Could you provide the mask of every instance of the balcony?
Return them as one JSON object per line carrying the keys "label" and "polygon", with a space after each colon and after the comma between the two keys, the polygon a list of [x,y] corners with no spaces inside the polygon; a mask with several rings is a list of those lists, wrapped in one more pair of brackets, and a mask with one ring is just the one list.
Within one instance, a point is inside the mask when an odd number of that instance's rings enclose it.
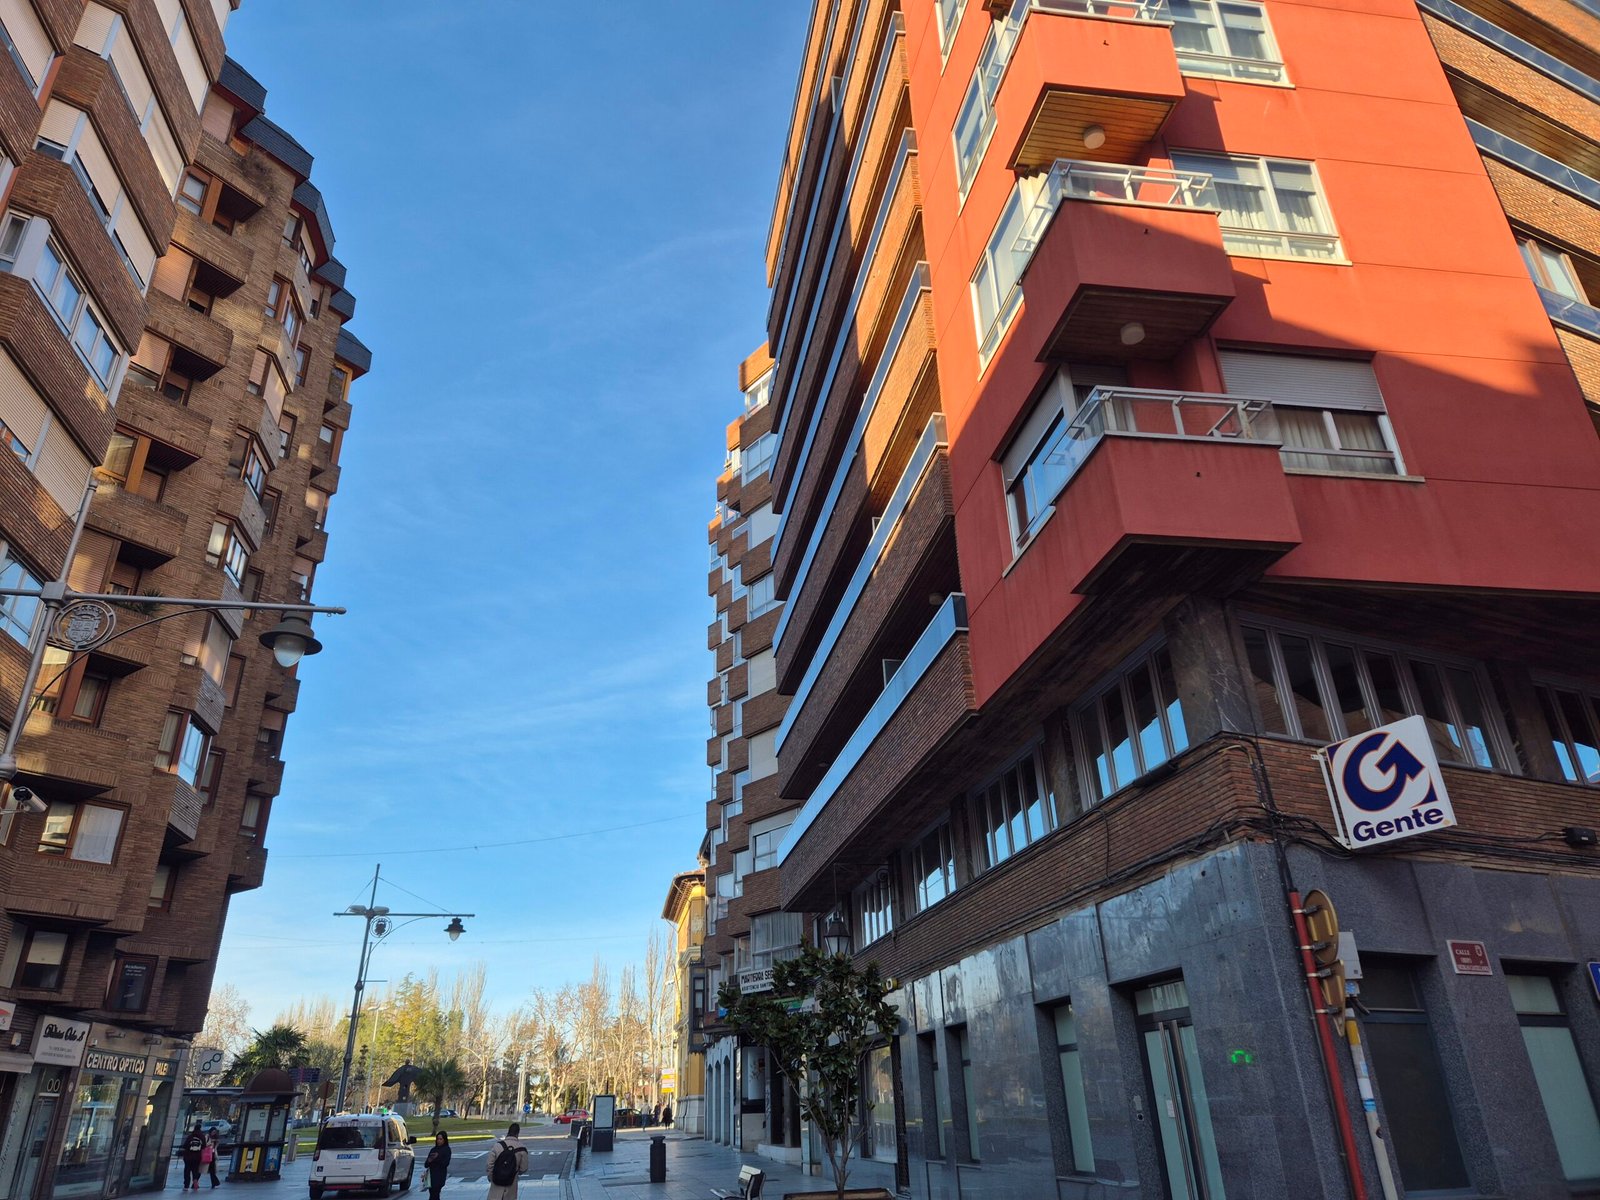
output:
{"label": "balcony", "polygon": [[928,424],[896,486],[809,662],[777,733],[777,747],[784,756],[784,792],[791,794],[791,777],[797,776],[801,787],[809,783],[803,769],[817,743],[826,741],[826,726],[851,715],[841,700],[864,685],[877,686],[879,665],[871,652],[894,622],[903,596],[918,596],[917,608],[926,613],[920,598],[938,587],[938,573],[950,573],[953,550],[943,558],[929,554],[952,518],[944,416],[936,413]]}
{"label": "balcony", "polygon": [[964,594],[949,595],[802,806],[779,851],[781,898],[783,908],[823,910],[831,903],[829,872],[833,863],[882,863],[882,844],[868,828],[876,817],[892,807],[904,788],[928,764],[931,757],[974,713]]}
{"label": "balcony", "polygon": [[[1185,91],[1170,31],[1161,5],[1143,0],[1018,0],[995,33],[1000,42],[1002,76],[995,99],[996,141],[1007,149],[1007,166],[1028,171],[1063,157],[1079,157],[1091,149],[1109,161],[1128,162],[1139,157]],[[1008,55],[1005,39],[1013,39]]]}
{"label": "balcony", "polygon": [[81,799],[105,793],[115,787],[129,750],[127,737],[77,721],[54,718],[53,714],[36,709],[28,718],[18,750],[19,777],[30,777],[44,782],[39,793],[58,799]]}
{"label": "balcony", "polygon": [[230,470],[230,477],[226,480],[217,497],[216,508],[218,512],[236,518],[238,527],[250,543],[257,546],[262,545],[266,530],[266,516],[259,498],[239,476],[237,470]]}
{"label": "balcony", "polygon": [[176,844],[192,842],[198,834],[205,800],[187,781],[176,775],[158,769],[152,773],[149,794],[151,804],[165,807],[167,811],[166,825],[169,840]]}
{"label": "balcony", "polygon": [[176,670],[170,701],[172,706],[193,712],[203,726],[212,731],[219,730],[226,711],[226,694],[221,685],[196,663],[186,657]]}
{"label": "balcony", "polygon": [[1539,286],[1538,291],[1545,310],[1554,324],[1593,339],[1600,340],[1600,309]]}
{"label": "balcony", "polygon": [[269,851],[255,839],[241,834],[228,879],[228,889],[230,893],[255,889],[262,886]]}
{"label": "balcony", "polygon": [[249,790],[269,796],[276,796],[281,790],[284,762],[276,752],[258,742],[252,754],[248,775]]}
{"label": "balcony", "polygon": [[[1041,360],[1082,358],[1167,360],[1210,325],[1235,296],[1232,263],[1224,247],[1209,175],[1063,159],[1055,164],[1026,217],[1014,248],[1019,287],[1026,302],[1014,340]],[[995,327],[1000,330],[1016,303],[1014,296],[1003,306]],[[992,329],[984,344],[997,343],[998,333]]]}
{"label": "balcony", "polygon": [[191,462],[205,455],[212,425],[210,419],[198,410],[182,406],[157,393],[147,377],[131,369],[120,393],[116,410],[118,421],[156,437]]}
{"label": "balcony", "polygon": [[233,340],[232,330],[211,316],[197,311],[184,302],[173,298],[152,287],[145,296],[148,309],[147,322],[151,331],[171,342],[183,347],[211,363],[224,364],[229,361]]}
{"label": "balcony", "polygon": [[[1050,472],[1053,496],[1036,521],[1023,561],[1038,543],[1049,541],[1053,547],[1028,568],[1052,580],[1055,587],[1083,593],[1102,592],[1152,572],[1180,568],[1190,589],[1222,583],[1259,570],[1300,541],[1301,535],[1279,451],[1278,428],[1270,402],[1236,396],[1111,387],[1096,388],[1039,459]],[[1070,532],[1048,529],[1057,508],[1067,510]]]}
{"label": "balcony", "polygon": [[176,222],[173,233],[173,241],[212,267],[224,278],[218,281],[218,290],[211,293],[219,297],[230,295],[248,278],[253,260],[253,251],[247,239],[230,235],[211,222],[203,220],[181,206],[176,208]]}

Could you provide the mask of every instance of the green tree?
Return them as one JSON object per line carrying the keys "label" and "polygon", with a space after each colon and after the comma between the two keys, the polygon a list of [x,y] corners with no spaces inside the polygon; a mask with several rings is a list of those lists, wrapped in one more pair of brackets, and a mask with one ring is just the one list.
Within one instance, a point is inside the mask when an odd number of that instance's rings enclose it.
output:
{"label": "green tree", "polygon": [[466,1089],[468,1081],[457,1060],[453,1057],[448,1059],[431,1059],[421,1064],[415,1085],[419,1093],[431,1100],[433,1104],[433,1132],[437,1136],[440,1119],[439,1113],[447,1096],[457,1096]]}
{"label": "green tree", "polygon": [[259,1072],[271,1068],[287,1069],[304,1065],[308,1048],[306,1036],[289,1024],[275,1024],[265,1032],[253,1031],[254,1041],[237,1056],[228,1073],[229,1083],[245,1084]]}
{"label": "green tree", "polygon": [[895,984],[882,975],[875,961],[858,970],[845,955],[831,955],[808,945],[797,958],[773,964],[774,991],[743,996],[733,984],[724,984],[719,992],[718,1004],[728,1011],[728,1021],[745,1042],[766,1048],[774,1064],[800,1095],[801,1115],[812,1122],[822,1140],[840,1200],[844,1195],[858,1118],[862,1108],[862,1062],[869,1048],[896,1033],[898,1015],[885,998]]}

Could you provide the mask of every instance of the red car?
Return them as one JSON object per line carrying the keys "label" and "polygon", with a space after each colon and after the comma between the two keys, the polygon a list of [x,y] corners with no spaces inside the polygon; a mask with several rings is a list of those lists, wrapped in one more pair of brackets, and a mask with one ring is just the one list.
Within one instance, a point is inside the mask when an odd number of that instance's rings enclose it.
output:
{"label": "red car", "polygon": [[579,1109],[572,1109],[553,1117],[554,1123],[570,1124],[576,1121],[587,1121],[590,1115],[587,1110]]}

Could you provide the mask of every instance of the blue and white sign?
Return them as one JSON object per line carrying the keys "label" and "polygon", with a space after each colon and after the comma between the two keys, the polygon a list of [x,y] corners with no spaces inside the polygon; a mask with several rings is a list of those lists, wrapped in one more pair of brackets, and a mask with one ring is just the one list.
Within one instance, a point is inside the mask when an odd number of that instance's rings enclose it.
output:
{"label": "blue and white sign", "polygon": [[1424,717],[1413,716],[1327,746],[1319,754],[1332,800],[1338,839],[1349,848],[1361,849],[1454,826],[1456,822]]}

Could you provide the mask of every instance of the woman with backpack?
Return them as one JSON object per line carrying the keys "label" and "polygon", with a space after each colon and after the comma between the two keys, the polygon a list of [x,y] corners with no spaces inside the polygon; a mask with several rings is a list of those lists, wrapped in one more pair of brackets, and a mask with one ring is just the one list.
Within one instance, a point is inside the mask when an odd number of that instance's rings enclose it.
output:
{"label": "woman with backpack", "polygon": [[429,1200],[440,1200],[440,1192],[446,1181],[452,1153],[447,1132],[442,1130],[437,1133],[435,1145],[430,1149],[424,1164],[427,1181]]}
{"label": "woman with backpack", "polygon": [[518,1179],[528,1168],[528,1152],[519,1139],[520,1123],[514,1122],[509,1125],[507,1134],[490,1145],[488,1176],[490,1184],[487,1200],[516,1200],[518,1192]]}

